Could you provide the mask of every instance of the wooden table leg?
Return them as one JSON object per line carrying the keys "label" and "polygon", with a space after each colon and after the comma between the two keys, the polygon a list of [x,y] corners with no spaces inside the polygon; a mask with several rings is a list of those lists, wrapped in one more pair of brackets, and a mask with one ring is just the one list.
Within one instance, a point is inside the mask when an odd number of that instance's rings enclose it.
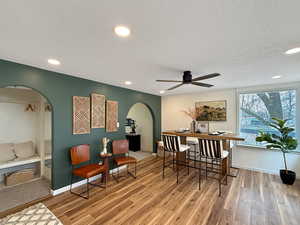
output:
{"label": "wooden table leg", "polygon": [[[181,164],[186,163],[186,152],[177,152],[176,155],[176,160],[181,163]],[[181,169],[185,167],[184,165],[178,165],[179,169]]]}
{"label": "wooden table leg", "polygon": [[180,140],[181,144],[186,145],[187,143],[187,137],[185,136],[180,136]]}
{"label": "wooden table leg", "polygon": [[223,159],[222,160],[222,175],[223,175],[227,174],[227,176],[229,171],[228,162],[228,157],[227,157]]}
{"label": "wooden table leg", "polygon": [[236,175],[232,174],[231,171],[232,167],[233,169],[237,169],[237,170],[239,169],[232,166],[232,149],[230,144],[230,140],[223,140],[223,149],[228,151],[229,152],[228,159],[228,168],[227,173],[228,171],[228,176],[233,177],[237,177],[238,171]]}
{"label": "wooden table leg", "polygon": [[104,165],[106,170],[105,171],[105,178],[108,183],[109,179],[109,162],[108,157],[105,157],[104,161]]}

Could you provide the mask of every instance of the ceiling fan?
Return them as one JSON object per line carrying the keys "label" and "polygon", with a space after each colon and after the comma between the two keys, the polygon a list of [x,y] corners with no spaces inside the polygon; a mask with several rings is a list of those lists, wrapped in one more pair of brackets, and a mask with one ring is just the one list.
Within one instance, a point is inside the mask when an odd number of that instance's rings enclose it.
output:
{"label": "ceiling fan", "polygon": [[172,90],[177,88],[183,85],[187,84],[191,84],[203,87],[207,87],[208,88],[214,86],[214,85],[204,83],[200,82],[195,82],[198,81],[213,78],[221,75],[218,73],[214,73],[198,77],[193,79],[191,71],[184,71],[183,74],[183,79],[182,81],[172,80],[155,80],[158,82],[172,82],[181,83],[166,90]]}

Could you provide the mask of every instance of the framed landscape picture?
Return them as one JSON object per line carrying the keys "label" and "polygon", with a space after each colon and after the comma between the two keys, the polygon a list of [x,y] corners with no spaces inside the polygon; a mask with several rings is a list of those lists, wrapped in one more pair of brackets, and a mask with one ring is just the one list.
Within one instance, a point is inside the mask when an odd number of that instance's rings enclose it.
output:
{"label": "framed landscape picture", "polygon": [[226,106],[226,101],[224,100],[220,101],[214,101],[200,102],[196,102],[195,105],[197,117],[196,120],[199,121],[226,121],[227,117]]}

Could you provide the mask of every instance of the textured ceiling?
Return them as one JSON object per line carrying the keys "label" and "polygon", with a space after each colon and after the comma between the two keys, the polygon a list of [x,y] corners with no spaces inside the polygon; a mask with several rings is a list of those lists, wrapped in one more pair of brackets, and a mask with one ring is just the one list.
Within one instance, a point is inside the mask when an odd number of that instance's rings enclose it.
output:
{"label": "textured ceiling", "polygon": [[[169,83],[165,84],[155,82],[156,79],[181,79],[181,71],[190,70],[199,75],[215,72],[222,73],[221,77],[212,79],[206,82],[216,84],[215,88],[241,87],[254,85],[296,81],[300,81],[300,54],[287,56],[282,53],[286,50],[300,45],[299,13],[300,1],[296,0],[285,1],[277,0],[264,1],[260,0],[243,1],[231,0],[191,0],[187,1],[177,0],[153,0],[149,1],[133,0],[106,1],[92,0],[86,1],[78,0],[68,1],[54,0],[50,1],[30,0],[9,0],[0,2],[0,58],[31,65],[50,70],[155,94],[173,85]],[[114,25],[123,24],[131,27],[132,35],[127,39],[117,38],[113,32]],[[172,94],[201,91],[206,89],[188,85],[166,93]],[[61,66],[51,66],[47,64],[47,58],[55,58],[61,61]],[[275,80],[270,78],[275,75],[281,75],[283,79]],[[134,82],[131,86],[124,85],[125,79]]]}

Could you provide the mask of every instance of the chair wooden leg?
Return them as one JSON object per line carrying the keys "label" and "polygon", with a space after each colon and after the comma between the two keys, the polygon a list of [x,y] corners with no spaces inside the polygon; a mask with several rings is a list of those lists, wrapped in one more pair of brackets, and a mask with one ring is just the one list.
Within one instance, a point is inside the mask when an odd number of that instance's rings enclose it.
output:
{"label": "chair wooden leg", "polygon": [[206,156],[205,163],[205,174],[207,180],[208,174],[208,167],[207,158]]}
{"label": "chair wooden leg", "polygon": [[89,199],[89,178],[87,178],[87,199]]}
{"label": "chair wooden leg", "polygon": [[198,180],[199,184],[199,191],[201,188],[201,167],[199,167],[199,182]]}
{"label": "chair wooden leg", "polygon": [[196,148],[195,147],[194,160],[194,166],[196,169],[196,165],[197,155]]}
{"label": "chair wooden leg", "polygon": [[221,179],[219,179],[219,197],[221,197]]}
{"label": "chair wooden leg", "polygon": [[173,151],[172,155],[173,159],[173,170],[176,168],[174,167],[175,165],[175,155]]}
{"label": "chair wooden leg", "polygon": [[177,185],[179,182],[179,165],[178,167],[177,162],[176,160],[176,164],[177,176]]}
{"label": "chair wooden leg", "polygon": [[187,168],[188,170],[188,176],[189,174],[189,163],[190,151],[188,149],[188,156],[186,158],[186,162],[184,162],[188,164]]}
{"label": "chair wooden leg", "polygon": [[164,149],[163,162],[163,174],[162,178],[164,179],[164,175],[165,165],[165,151]]}

